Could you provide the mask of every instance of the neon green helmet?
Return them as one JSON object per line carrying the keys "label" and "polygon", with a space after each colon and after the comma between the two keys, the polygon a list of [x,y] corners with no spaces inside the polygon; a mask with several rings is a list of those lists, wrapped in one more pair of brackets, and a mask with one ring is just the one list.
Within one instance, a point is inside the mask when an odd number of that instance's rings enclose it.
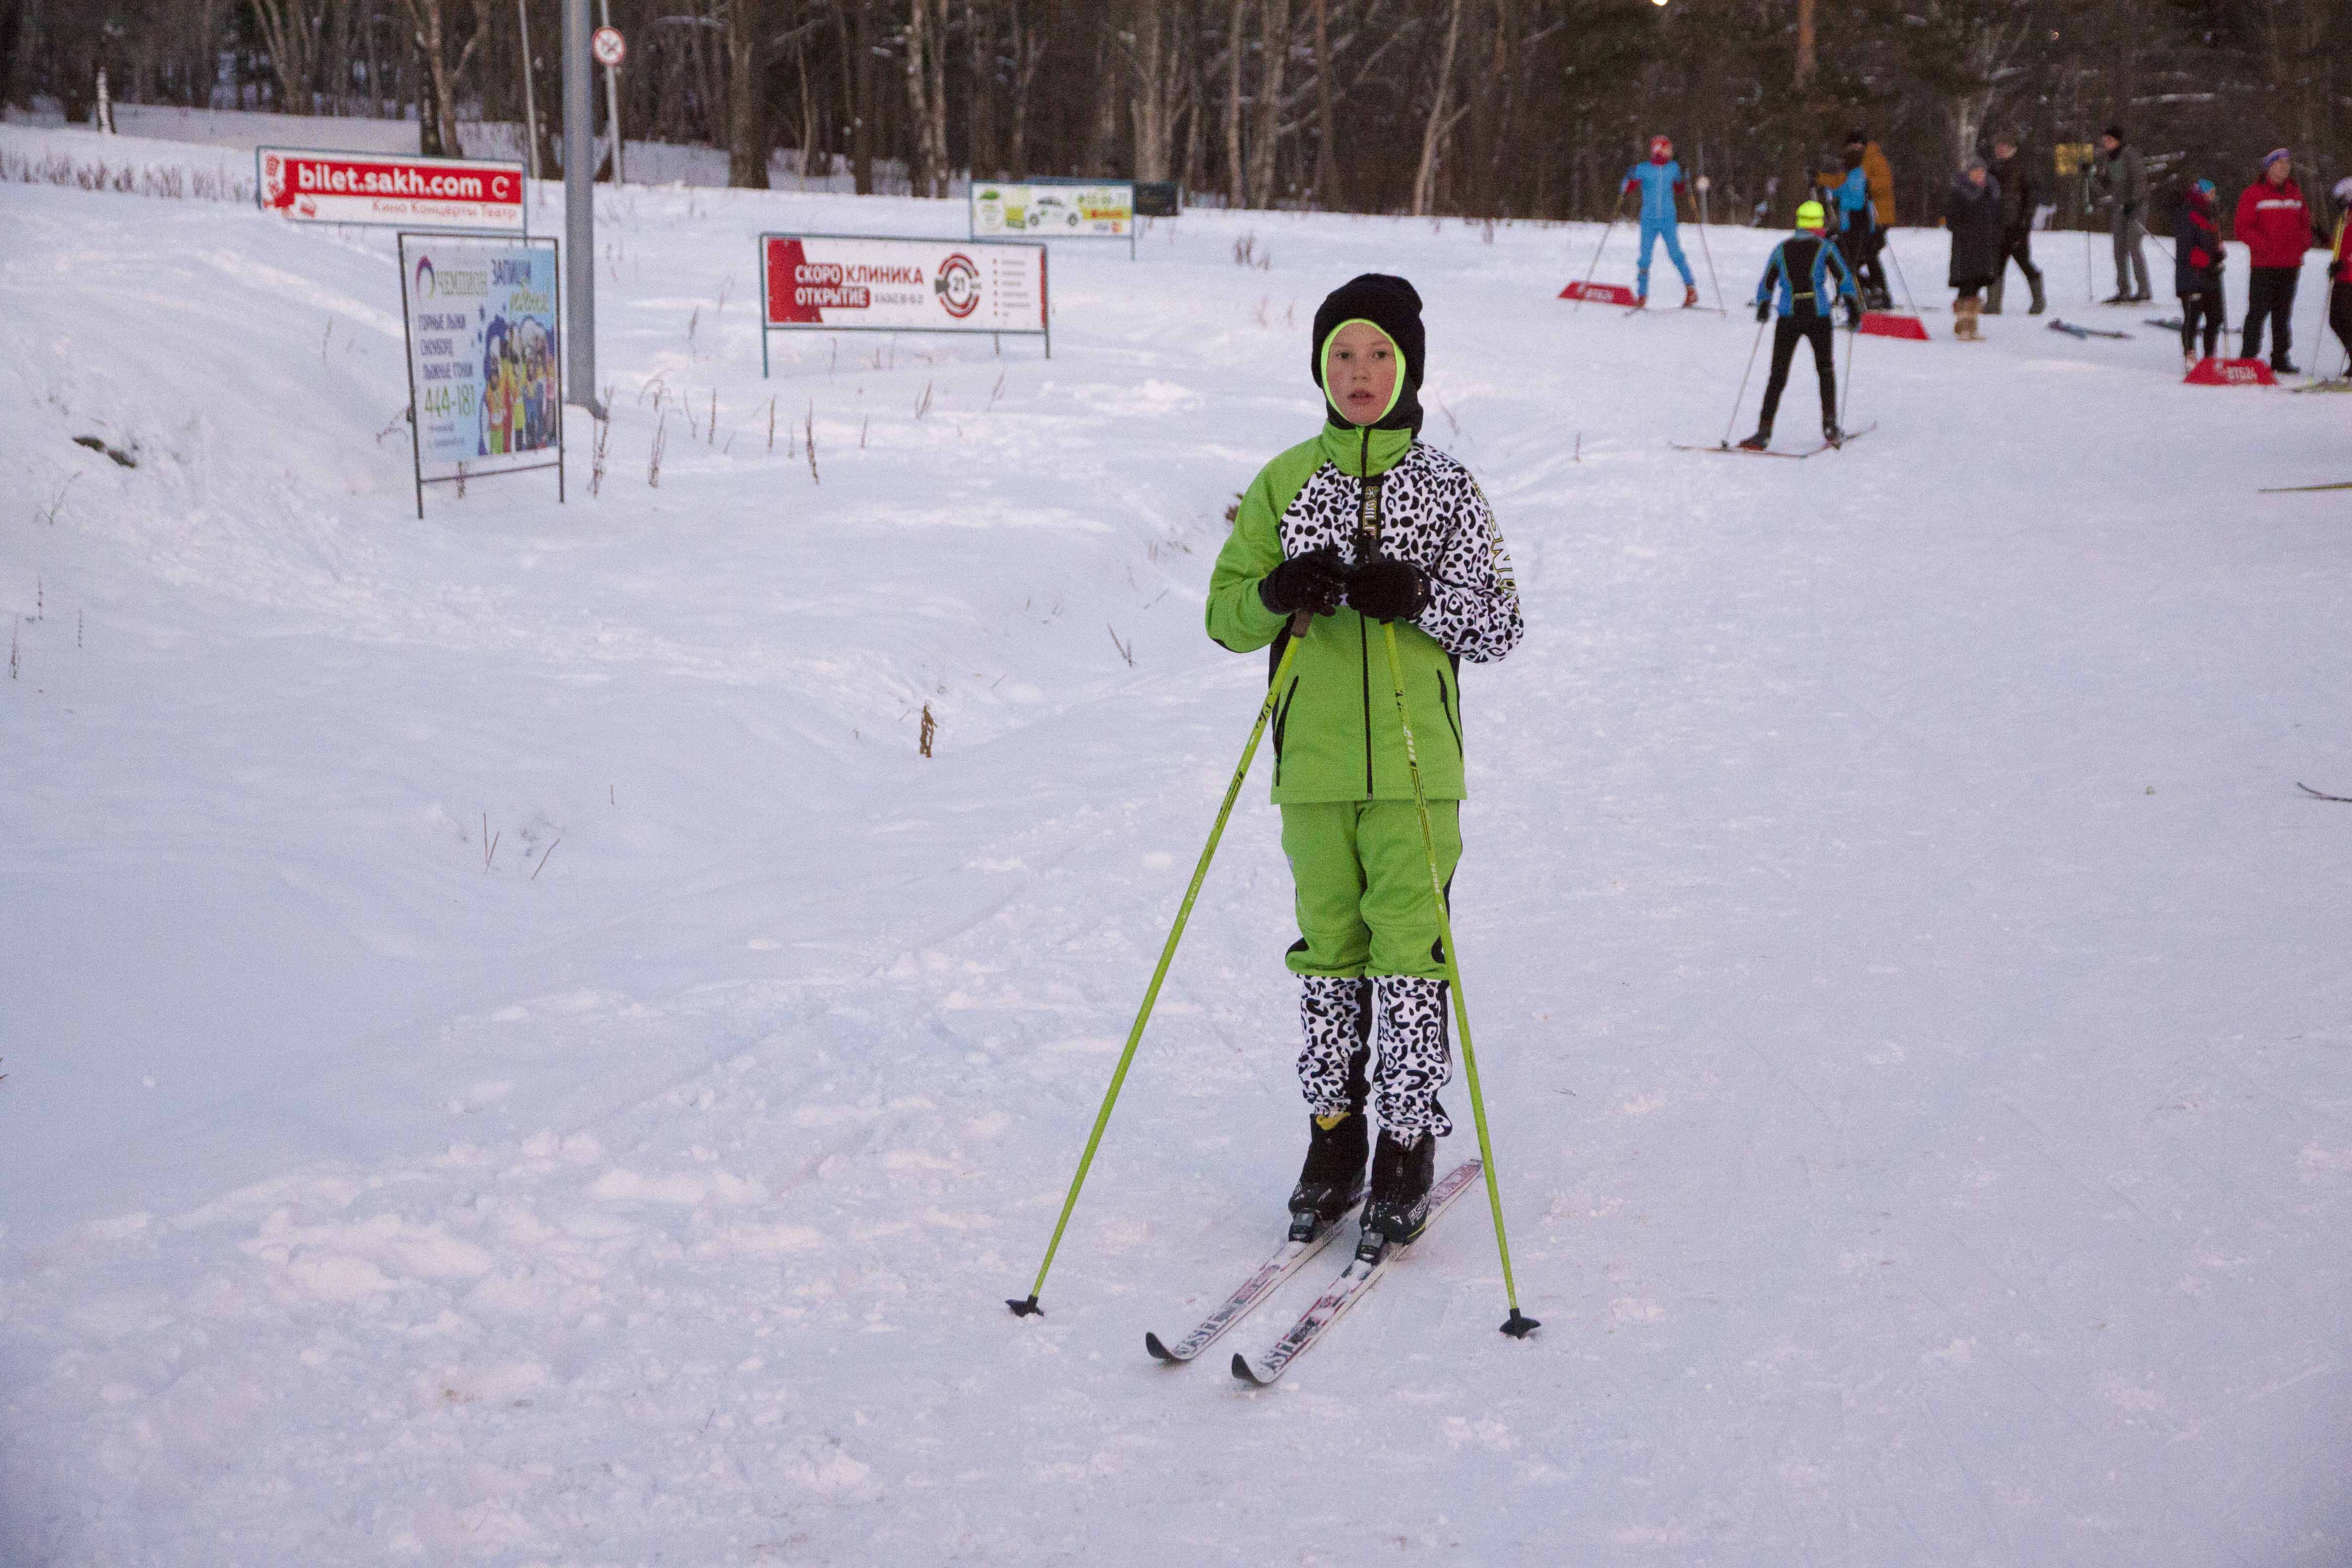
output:
{"label": "neon green helmet", "polygon": [[1827,228],[1826,211],[1819,201],[1806,200],[1797,208],[1796,224],[1799,228],[1818,232]]}

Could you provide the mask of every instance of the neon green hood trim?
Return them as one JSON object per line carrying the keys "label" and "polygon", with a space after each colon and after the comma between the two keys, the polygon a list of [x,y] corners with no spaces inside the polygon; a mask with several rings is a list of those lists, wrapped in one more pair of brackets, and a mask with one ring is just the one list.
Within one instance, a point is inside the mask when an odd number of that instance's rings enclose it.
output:
{"label": "neon green hood trim", "polygon": [[1371,423],[1376,425],[1393,411],[1405,385],[1407,368],[1404,355],[1391,335],[1377,323],[1363,318],[1351,318],[1337,324],[1327,336],[1321,347],[1318,363],[1324,367],[1321,379],[1327,404],[1341,421],[1353,427],[1353,422],[1330,399],[1328,366],[1337,336],[1349,325],[1361,324],[1372,327],[1390,346],[1397,369],[1389,400]]}

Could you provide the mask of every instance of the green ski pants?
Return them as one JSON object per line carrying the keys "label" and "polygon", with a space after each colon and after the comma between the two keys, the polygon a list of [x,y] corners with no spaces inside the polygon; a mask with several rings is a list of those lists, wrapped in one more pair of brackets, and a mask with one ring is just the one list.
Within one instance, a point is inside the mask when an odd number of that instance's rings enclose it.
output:
{"label": "green ski pants", "polygon": [[[1438,979],[1444,975],[1436,910],[1414,803],[1410,799],[1283,805],[1282,844],[1293,871],[1300,940],[1287,954],[1287,967],[1297,974],[1346,978],[1390,975]],[[1428,805],[1441,880],[1449,887],[1462,851],[1456,800],[1431,800]]]}

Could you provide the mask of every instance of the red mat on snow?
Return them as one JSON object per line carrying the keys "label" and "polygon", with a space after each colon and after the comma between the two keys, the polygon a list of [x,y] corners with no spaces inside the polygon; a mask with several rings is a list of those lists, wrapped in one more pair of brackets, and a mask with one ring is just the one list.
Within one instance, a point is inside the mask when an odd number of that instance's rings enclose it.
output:
{"label": "red mat on snow", "polygon": [[1929,335],[1919,317],[1911,314],[1875,310],[1864,312],[1858,327],[1860,333],[1917,341],[1929,341]]}
{"label": "red mat on snow", "polygon": [[1564,288],[1558,298],[1567,300],[1577,300],[1632,308],[1640,304],[1641,300],[1632,289],[1619,285],[1572,281]]}
{"label": "red mat on snow", "polygon": [[2226,359],[2209,357],[2200,360],[2185,377],[2185,384],[2201,385],[2247,385],[2273,386],[2277,384],[2275,376],[2270,366],[2261,359]]}

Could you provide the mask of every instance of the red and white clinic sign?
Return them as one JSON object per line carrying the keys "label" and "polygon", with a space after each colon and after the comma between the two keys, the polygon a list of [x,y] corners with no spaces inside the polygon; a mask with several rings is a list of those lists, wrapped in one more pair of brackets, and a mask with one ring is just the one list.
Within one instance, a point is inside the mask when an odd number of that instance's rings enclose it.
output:
{"label": "red and white clinic sign", "polygon": [[520,234],[526,232],[523,167],[520,163],[265,147],[256,150],[258,205],[296,222],[418,226]]}
{"label": "red and white clinic sign", "polygon": [[626,53],[625,40],[618,29],[608,26],[598,27],[593,34],[591,43],[592,54],[596,62],[607,68],[618,68],[623,63]]}

